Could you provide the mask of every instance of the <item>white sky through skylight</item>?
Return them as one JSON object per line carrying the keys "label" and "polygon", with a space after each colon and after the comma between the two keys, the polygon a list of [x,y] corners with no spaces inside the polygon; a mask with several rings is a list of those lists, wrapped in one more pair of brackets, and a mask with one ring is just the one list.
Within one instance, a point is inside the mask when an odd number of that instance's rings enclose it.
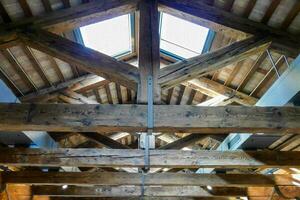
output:
{"label": "white sky through skylight", "polygon": [[181,57],[184,58],[188,58],[196,56],[202,53],[203,48],[209,31],[209,29],[187,21],[178,18],[164,13],[162,14],[161,29],[161,35],[160,48],[166,51]]}
{"label": "white sky through skylight", "polygon": [[110,56],[116,56],[121,54],[130,52],[132,50],[131,45],[131,40],[130,19],[130,15],[124,15],[119,17],[118,17],[93,24],[86,26],[80,28],[81,33],[85,46],[93,49]]}

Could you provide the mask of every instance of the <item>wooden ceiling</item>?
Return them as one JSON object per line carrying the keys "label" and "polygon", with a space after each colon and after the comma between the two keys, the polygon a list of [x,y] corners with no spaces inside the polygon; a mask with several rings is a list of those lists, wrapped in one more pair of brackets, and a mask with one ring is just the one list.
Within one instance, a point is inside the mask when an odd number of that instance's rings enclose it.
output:
{"label": "wooden ceiling", "polygon": [[[241,21],[246,20],[258,24],[262,31],[270,28],[270,33],[285,33],[289,36],[299,39],[300,29],[300,2],[296,0],[227,0],[178,1],[160,0],[159,10],[210,28],[216,32],[210,51],[214,52],[218,50],[225,55],[231,53],[230,57],[237,55],[235,61],[228,62],[224,57],[210,72],[195,71],[192,80],[184,79],[178,83],[167,84],[161,91],[162,104],[181,105],[204,105],[208,106],[227,105],[254,105],[279,77],[272,64],[267,51],[269,51],[280,77],[299,52],[299,45],[297,51],[287,51],[275,42],[270,46],[266,45],[266,40],[244,40],[257,30],[250,25],[243,27],[244,32],[232,29],[240,24],[233,25],[226,21],[226,17],[238,17]],[[51,49],[42,52],[41,44],[29,44],[30,35],[25,34],[19,39],[8,42],[0,30],[0,77],[10,88],[22,103],[34,103],[103,104],[136,104],[139,98],[134,84],[115,81],[104,74],[105,79],[84,70],[79,64],[86,64],[61,56],[56,57]],[[0,0],[1,25],[6,31],[19,27],[35,24],[42,25],[48,30],[69,40],[79,43],[77,36],[74,32],[75,28],[106,19],[107,15],[101,14],[109,4],[105,1],[71,0]],[[133,133],[121,132],[105,134],[94,133],[78,133],[74,131],[66,133],[48,132],[62,147],[71,148],[110,148],[114,149],[137,148],[138,136]],[[202,136],[186,133],[164,133],[157,136],[156,147],[164,149],[180,149],[184,147],[197,150],[201,149],[212,150],[216,149],[228,132],[224,131],[224,135],[206,135]],[[7,193],[3,193],[2,199],[50,199],[46,197],[32,197],[33,194],[46,195],[53,194],[58,191],[62,193],[61,187],[52,186],[31,188],[24,185],[9,185],[6,189]],[[298,151],[300,146],[300,140],[298,135],[290,133],[281,137],[267,149],[269,150],[288,151]],[[248,196],[252,199],[259,198],[252,194],[261,192],[269,198],[279,199],[283,197],[274,193],[273,188],[266,184],[263,191],[248,186],[247,191],[238,189],[227,191],[216,191],[216,194],[233,193],[229,196]],[[113,1],[117,6],[110,11],[109,17],[113,17],[123,14],[136,12],[135,22],[140,20],[136,6],[138,1]],[[184,5],[192,5],[199,9],[204,2],[207,7],[202,9],[210,8],[209,13],[217,11],[224,16],[224,23],[220,22],[218,16],[213,21],[209,21],[200,14],[191,15],[192,11],[185,14]],[[138,65],[138,59],[139,37],[135,37],[133,52],[119,59],[129,64]],[[171,57],[160,53],[160,68],[168,72],[167,67],[173,64],[174,69],[183,66]],[[205,198],[229,199],[221,195],[209,195],[203,191],[198,188],[188,187],[184,190],[187,194],[208,195]],[[91,200],[95,191],[107,191],[100,186],[91,190],[84,188],[68,188],[73,195],[77,193],[83,194],[88,193]],[[80,20],[64,19],[59,18],[60,15],[77,11],[83,8],[91,12],[88,17],[79,12],[76,13]],[[239,51],[234,52],[228,44],[245,44],[245,48],[239,50],[246,52],[242,57]],[[179,196],[175,188],[166,188],[159,191],[149,188],[149,195],[164,191],[173,191],[175,196]],[[289,188],[289,192],[282,190],[284,195],[291,194],[291,199],[299,195],[299,189]],[[138,187],[128,188],[117,188],[108,188],[118,193],[123,190],[129,190],[140,194]],[[40,35],[39,39],[41,43],[54,39],[55,35]],[[263,172],[262,166],[249,170],[245,173]],[[137,22],[134,30],[138,33],[141,28]],[[56,16],[57,23],[48,24]],[[125,2],[124,6],[117,7],[119,2]],[[220,95],[226,98],[214,100]],[[186,173],[191,173],[194,169],[188,169]],[[51,197],[51,199],[61,199],[61,197]],[[117,171],[112,168],[104,170]],[[254,50],[249,47],[259,47]],[[96,169],[86,168],[87,171]],[[103,170],[100,166],[97,170]],[[243,170],[237,170],[239,174]]]}

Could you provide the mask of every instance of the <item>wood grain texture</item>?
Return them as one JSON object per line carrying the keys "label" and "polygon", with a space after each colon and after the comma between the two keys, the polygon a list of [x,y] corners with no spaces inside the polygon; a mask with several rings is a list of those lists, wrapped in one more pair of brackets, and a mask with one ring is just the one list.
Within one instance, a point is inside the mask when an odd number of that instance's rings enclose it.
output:
{"label": "wood grain texture", "polygon": [[209,73],[217,70],[234,63],[245,59],[267,48],[269,40],[264,37],[253,37],[237,42],[230,45],[215,51],[204,54],[185,60],[169,65],[161,70],[160,73],[159,82],[163,88],[170,88],[177,85],[182,82],[187,81],[200,76],[203,76]]}
{"label": "wood grain texture", "polygon": [[[175,142],[164,146],[158,150],[150,150],[150,167],[179,168],[234,168],[256,168],[260,167],[279,168],[295,168],[300,166],[300,152],[296,151],[289,152],[285,151],[208,151],[194,150],[190,151],[178,150],[170,150],[170,148],[180,149],[205,137],[193,134],[191,136],[187,136],[183,142],[180,138],[181,143]],[[14,149],[6,148],[1,148],[1,152],[0,161],[1,165],[22,166],[52,166],[56,167],[63,166],[92,167],[142,167],[145,165],[144,160],[144,154],[143,150],[137,149],[128,149],[128,147],[103,137],[96,137],[88,133],[81,133],[82,135],[100,143],[110,148],[120,148],[118,149],[97,149],[93,148],[85,149],[24,149],[18,148]]]}
{"label": "wood grain texture", "polygon": [[126,86],[135,90],[139,81],[139,76],[137,68],[131,65],[121,61],[119,61],[111,57],[91,49],[87,48],[80,44],[71,41],[55,34],[46,31],[40,30],[33,30],[29,31],[25,31],[19,34],[23,42],[32,47],[50,55],[57,58],[81,68],[81,69],[100,76]]}
{"label": "wood grain texture", "polygon": [[[296,186],[295,178],[295,174],[283,175],[270,175],[248,174],[191,174],[169,173],[161,173],[157,174],[157,173],[144,175],[144,182],[145,186],[151,185],[174,186],[205,186],[209,185],[213,187],[271,187],[276,185],[281,186]],[[33,171],[21,171],[19,172],[5,172],[1,173],[3,183],[10,184],[23,184],[46,185],[75,185],[88,186],[97,185],[101,186],[126,185],[141,185],[142,178],[143,174],[139,173],[106,172],[99,173],[99,172],[44,172]]]}
{"label": "wood grain texture", "polygon": [[[147,131],[147,105],[94,105],[90,104],[80,105],[50,104],[3,104],[0,104],[0,131],[40,131],[77,132],[106,132]],[[232,132],[251,132],[255,133],[259,132],[272,133],[300,133],[300,107],[244,107],[236,106],[214,107],[207,107],[168,105],[156,105],[154,108],[154,131],[163,132],[205,133],[211,133],[222,134]]]}

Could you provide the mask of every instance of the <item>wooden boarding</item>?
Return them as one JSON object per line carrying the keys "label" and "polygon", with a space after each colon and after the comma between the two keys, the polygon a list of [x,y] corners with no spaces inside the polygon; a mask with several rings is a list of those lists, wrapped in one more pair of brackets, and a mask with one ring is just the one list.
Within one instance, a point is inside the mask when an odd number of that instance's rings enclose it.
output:
{"label": "wooden boarding", "polygon": [[[270,187],[256,187],[242,188],[236,187],[212,188],[210,191],[207,187],[191,186],[145,186],[144,196],[149,197],[207,197],[244,197],[246,196],[251,198],[254,197],[271,197],[276,194],[276,191],[274,195],[274,188]],[[33,194],[40,196],[63,197],[138,197],[142,195],[141,187],[137,186],[97,186],[91,187],[69,186],[65,189],[59,186],[34,186],[32,189]],[[286,197],[293,198],[300,196],[300,187],[294,186],[279,186],[278,188],[282,194]]]}
{"label": "wooden boarding", "polygon": [[143,178],[145,186],[153,185],[154,186],[160,185],[161,186],[205,186],[209,185],[212,187],[272,187],[277,185],[280,186],[295,186],[299,185],[299,174],[279,175],[240,174],[192,174],[170,173],[156,173],[144,175],[140,173],[107,172],[53,172],[22,171],[18,172],[1,172],[2,183],[7,184],[54,185],[75,185],[88,186],[97,185],[102,186],[133,185],[141,185]]}
{"label": "wooden boarding", "polygon": [[[78,105],[56,104],[6,104],[4,103],[0,105],[0,131],[41,131],[74,132],[130,132],[147,131],[147,105]],[[154,131],[159,132],[178,132],[206,134],[210,133],[221,134],[228,132],[246,132],[283,133],[300,133],[300,107],[244,107],[236,106],[214,107],[180,106],[178,105],[154,105]]]}
{"label": "wooden boarding", "polygon": [[[150,150],[150,167],[169,168],[247,168],[257,168],[261,167],[272,168],[295,168],[300,167],[300,152],[296,151],[291,152],[281,151],[196,151],[169,150]],[[26,166],[51,166],[55,167],[64,166],[91,167],[144,167],[144,151],[136,149],[50,149],[33,149],[1,148],[0,163],[1,165]]]}

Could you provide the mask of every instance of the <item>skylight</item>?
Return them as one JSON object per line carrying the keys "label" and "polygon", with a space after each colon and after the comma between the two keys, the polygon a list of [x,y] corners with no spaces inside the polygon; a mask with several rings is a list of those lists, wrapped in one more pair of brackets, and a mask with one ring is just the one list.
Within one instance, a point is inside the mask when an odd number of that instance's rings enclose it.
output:
{"label": "skylight", "polygon": [[80,29],[83,41],[86,46],[100,52],[110,56],[119,56],[128,53],[132,51],[131,32],[130,14],[125,15],[107,20],[97,23],[82,27]]}
{"label": "skylight", "polygon": [[189,22],[167,14],[162,12],[161,25],[161,35],[160,46],[161,50],[179,57],[184,58],[188,58],[196,56],[202,53],[206,40],[208,35],[209,29],[193,23]]}

